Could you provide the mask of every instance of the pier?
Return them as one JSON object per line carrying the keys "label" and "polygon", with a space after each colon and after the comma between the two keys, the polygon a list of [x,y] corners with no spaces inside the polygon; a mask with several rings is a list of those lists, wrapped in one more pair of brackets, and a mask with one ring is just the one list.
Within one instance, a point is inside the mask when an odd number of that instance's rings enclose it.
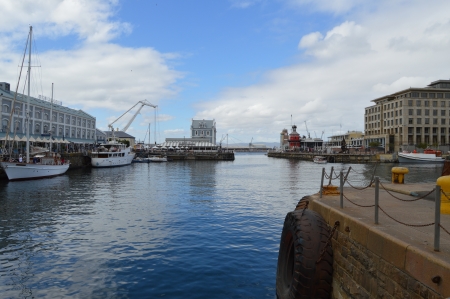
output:
{"label": "pier", "polygon": [[298,160],[313,161],[314,156],[324,156],[328,162],[333,163],[353,163],[358,164],[369,163],[384,162],[388,163],[399,162],[393,154],[330,154],[314,152],[300,152],[288,151],[284,152],[274,151],[269,151],[267,155],[270,157],[277,158],[294,159]]}
{"label": "pier", "polygon": [[[376,201],[376,189],[369,184],[366,188],[342,187],[342,194],[316,194],[302,198],[310,202],[307,208],[319,213],[330,226],[339,222],[332,238],[333,257],[333,298],[449,298],[450,291],[450,215],[442,214],[436,219],[434,195],[435,184],[400,184],[380,183],[378,201]],[[436,243],[436,232],[439,228],[438,243]]]}

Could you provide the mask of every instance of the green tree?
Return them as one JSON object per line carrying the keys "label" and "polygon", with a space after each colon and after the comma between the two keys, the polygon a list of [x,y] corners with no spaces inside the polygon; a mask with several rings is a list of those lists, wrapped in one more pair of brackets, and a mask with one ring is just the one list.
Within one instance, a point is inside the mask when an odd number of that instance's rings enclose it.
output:
{"label": "green tree", "polygon": [[119,142],[127,145],[127,147],[131,145],[130,144],[129,140],[121,139],[119,139]]}
{"label": "green tree", "polygon": [[417,148],[424,149],[428,148],[427,147],[427,144],[425,143],[419,143],[417,146]]}
{"label": "green tree", "polygon": [[373,141],[369,143],[369,147],[374,148],[378,147],[379,145],[380,147],[380,142],[378,141]]}

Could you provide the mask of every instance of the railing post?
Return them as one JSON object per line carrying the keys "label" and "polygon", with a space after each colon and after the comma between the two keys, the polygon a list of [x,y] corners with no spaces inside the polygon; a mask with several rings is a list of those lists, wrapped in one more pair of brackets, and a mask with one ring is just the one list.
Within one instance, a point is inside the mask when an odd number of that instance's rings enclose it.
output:
{"label": "railing post", "polygon": [[334,166],[332,166],[331,169],[329,177],[329,181],[328,185],[331,185],[332,178],[334,170]]}
{"label": "railing post", "polygon": [[345,176],[344,181],[346,181],[349,174],[352,168],[351,169],[351,165],[348,170],[346,175]]}
{"label": "railing post", "polygon": [[344,178],[342,170],[340,173],[340,207],[342,210],[343,206],[343,192]]}
{"label": "railing post", "polygon": [[323,189],[323,185],[325,173],[325,169],[323,166],[322,171],[321,183],[320,188],[320,198],[322,198]]}
{"label": "railing post", "polygon": [[441,187],[437,185],[436,184],[435,199],[435,215],[434,236],[434,251],[440,251],[440,212],[441,198],[440,200],[441,194]]}
{"label": "railing post", "polygon": [[378,224],[378,216],[379,198],[379,178],[377,175],[375,178],[375,224]]}

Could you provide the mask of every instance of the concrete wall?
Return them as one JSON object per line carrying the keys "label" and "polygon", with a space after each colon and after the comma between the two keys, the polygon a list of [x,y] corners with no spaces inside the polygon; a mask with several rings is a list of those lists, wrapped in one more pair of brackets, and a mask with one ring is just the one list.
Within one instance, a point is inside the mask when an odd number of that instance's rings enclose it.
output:
{"label": "concrete wall", "polygon": [[449,264],[436,259],[430,254],[397,239],[349,216],[342,214],[337,210],[311,198],[309,208],[317,212],[332,226],[337,221],[341,222],[332,240],[334,260],[333,266],[334,270],[333,277],[333,298],[345,299],[350,298],[409,298],[414,299],[425,298],[430,299],[439,298],[446,298],[450,296],[450,284],[434,283],[431,279],[436,276],[445,277],[450,277],[450,269]]}

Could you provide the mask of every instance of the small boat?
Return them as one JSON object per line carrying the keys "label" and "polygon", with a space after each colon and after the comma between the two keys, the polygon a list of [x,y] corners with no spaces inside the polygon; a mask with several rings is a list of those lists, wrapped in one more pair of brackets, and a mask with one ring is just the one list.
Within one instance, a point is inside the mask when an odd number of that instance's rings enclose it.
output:
{"label": "small boat", "polygon": [[133,163],[148,163],[150,162],[149,158],[148,158],[137,157],[133,159],[132,162]]}
{"label": "small boat", "polygon": [[108,139],[107,143],[101,144],[96,151],[91,152],[91,163],[92,167],[110,167],[130,165],[135,157],[135,153],[132,152],[130,147],[127,147],[124,143],[119,143],[113,132],[113,136]]}
{"label": "small boat", "polygon": [[326,157],[322,156],[316,156],[313,158],[313,162],[319,164],[326,164],[327,162],[327,161]]}
{"label": "small boat", "polygon": [[150,162],[166,162],[168,161],[166,156],[152,156],[148,158]]}
{"label": "small boat", "polygon": [[425,149],[423,153],[417,153],[415,149],[412,153],[410,153],[405,151],[400,153],[398,153],[398,159],[400,163],[444,163],[445,159],[442,156],[442,152],[438,150],[429,149]]}

